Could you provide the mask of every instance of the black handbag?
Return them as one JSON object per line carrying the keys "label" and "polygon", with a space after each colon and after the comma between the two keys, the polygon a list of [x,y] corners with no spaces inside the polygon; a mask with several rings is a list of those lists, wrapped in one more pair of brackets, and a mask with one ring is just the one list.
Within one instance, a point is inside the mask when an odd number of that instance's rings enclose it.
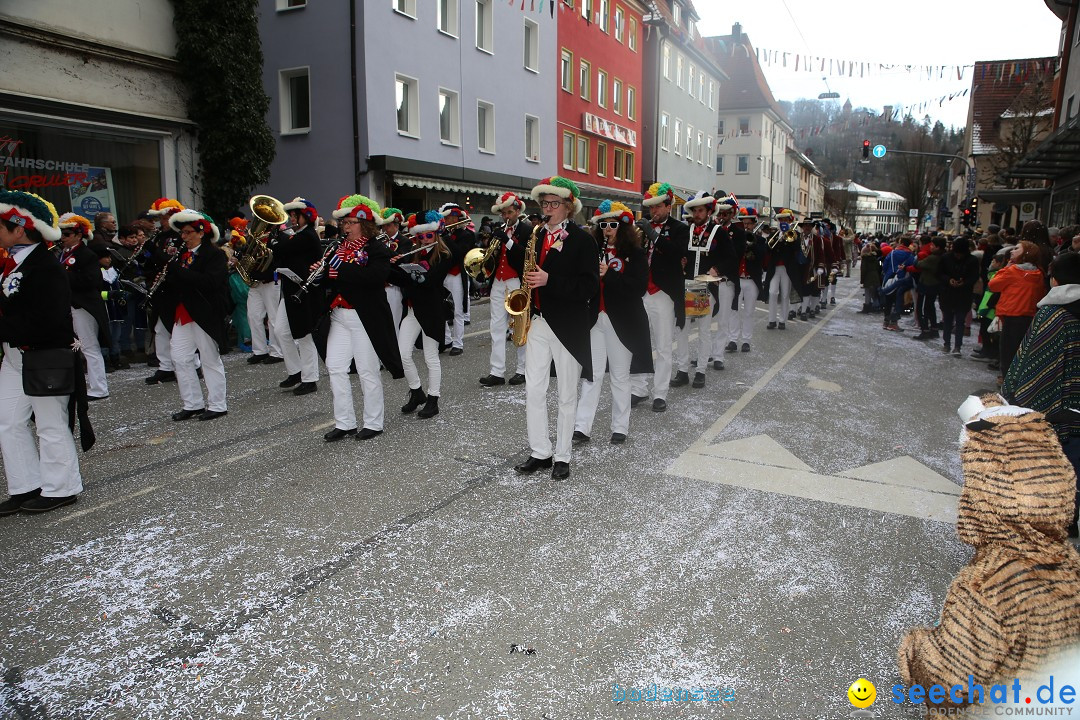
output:
{"label": "black handbag", "polygon": [[22,381],[24,394],[31,397],[43,397],[72,395],[75,391],[76,355],[71,348],[52,348],[50,349],[24,350],[22,354]]}

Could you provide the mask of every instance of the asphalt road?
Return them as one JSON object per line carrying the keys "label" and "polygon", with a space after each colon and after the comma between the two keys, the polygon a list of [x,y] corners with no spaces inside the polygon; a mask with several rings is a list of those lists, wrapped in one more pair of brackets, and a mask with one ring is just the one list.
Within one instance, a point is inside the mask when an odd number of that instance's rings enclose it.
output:
{"label": "asphalt road", "polygon": [[[861,298],[856,279],[847,279],[827,317],[766,332],[762,304],[752,353],[729,355],[725,371],[709,371],[706,389],[673,389],[663,415],[643,404],[633,411],[627,445],[607,445],[609,402],[606,388],[590,444],[575,449],[569,482],[515,475],[512,466],[527,455],[523,387],[480,388],[476,380],[487,372],[486,304],[475,305],[463,357],[444,357],[441,414],[428,421],[399,415],[406,384],[386,379],[387,431],[377,439],[324,444],[322,434],[332,425],[331,396],[325,373],[315,394],[298,399],[276,388],[284,366],[248,366],[241,354],[227,356],[229,416],[212,422],[173,423],[168,415],[181,406],[175,384],[145,386],[143,366],[110,375],[111,399],[92,405],[99,446],[81,458],[86,490],[76,505],[44,516],[0,518],[0,674],[0,718],[502,718],[548,720],[655,717],[846,718],[848,686],[861,675],[878,685],[878,717],[917,717],[885,702],[898,677],[894,651],[905,628],[936,621],[948,583],[969,556],[951,526],[960,474],[956,409],[968,394],[992,384],[986,366],[880,329],[880,319],[856,314]],[[613,702],[613,696],[651,686],[732,690],[728,702]]]}

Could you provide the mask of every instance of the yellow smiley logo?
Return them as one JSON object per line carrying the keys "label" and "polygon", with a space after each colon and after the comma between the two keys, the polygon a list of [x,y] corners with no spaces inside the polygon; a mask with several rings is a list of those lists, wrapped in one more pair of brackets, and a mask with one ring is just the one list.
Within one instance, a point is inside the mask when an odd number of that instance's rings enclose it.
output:
{"label": "yellow smiley logo", "polygon": [[848,699],[853,706],[860,709],[864,709],[873,704],[876,699],[876,688],[872,683],[864,678],[859,678],[848,688]]}

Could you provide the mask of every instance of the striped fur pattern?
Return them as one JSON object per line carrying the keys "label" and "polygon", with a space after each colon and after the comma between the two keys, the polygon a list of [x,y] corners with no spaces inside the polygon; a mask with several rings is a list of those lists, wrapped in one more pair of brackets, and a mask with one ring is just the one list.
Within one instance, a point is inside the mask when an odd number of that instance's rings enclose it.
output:
{"label": "striped fur pattern", "polygon": [[[976,548],[972,561],[958,573],[948,591],[938,626],[913,630],[902,639],[898,657],[901,676],[905,685],[967,685],[969,675],[985,686],[1027,676],[1064,648],[1080,641],[1080,556],[1066,538],[1076,486],[1072,466],[1065,457],[1053,429],[1040,413],[1031,411],[1017,416],[997,416],[989,419],[990,427],[967,431],[961,454],[964,471],[964,486],[959,503],[957,529],[960,539]],[[983,398],[985,405],[1000,404],[1000,398]]]}

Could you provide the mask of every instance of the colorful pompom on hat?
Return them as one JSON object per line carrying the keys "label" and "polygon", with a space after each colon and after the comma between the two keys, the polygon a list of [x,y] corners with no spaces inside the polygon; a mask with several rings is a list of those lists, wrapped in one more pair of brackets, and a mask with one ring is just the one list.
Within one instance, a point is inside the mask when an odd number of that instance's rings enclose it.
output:
{"label": "colorful pompom on hat", "polygon": [[661,204],[665,202],[673,202],[675,197],[674,191],[669,183],[661,183],[657,182],[652,184],[644,194],[644,198],[642,204],[645,208]]}
{"label": "colorful pompom on hat", "polygon": [[464,218],[468,218],[469,216],[468,212],[457,203],[448,202],[441,206],[438,211],[443,217],[447,217],[451,215],[458,215]]}
{"label": "colorful pompom on hat", "polygon": [[248,226],[249,222],[247,219],[238,216],[229,219],[228,223],[233,231],[237,231],[241,233],[245,232]]}
{"label": "colorful pompom on hat", "polygon": [[393,223],[403,224],[404,220],[404,216],[401,210],[393,207],[388,207],[383,209],[375,221],[377,225],[382,226]]}
{"label": "colorful pompom on hat", "polygon": [[296,197],[291,201],[283,205],[283,209],[287,212],[292,211],[297,211],[304,215],[308,223],[314,224],[318,217],[318,213],[316,208],[313,203],[301,197]]}
{"label": "colorful pompom on hat", "polygon": [[66,229],[77,228],[81,230],[81,235],[85,238],[93,235],[93,224],[86,218],[74,213],[66,213],[60,216],[58,224],[61,232]]}
{"label": "colorful pompom on hat", "polygon": [[739,209],[739,213],[740,219],[757,219],[759,215],[758,210],[753,207],[744,207]]}
{"label": "colorful pompom on hat", "polygon": [[716,206],[717,198],[707,191],[703,190],[693,194],[685,203],[683,208],[687,209],[704,206],[714,210]]}
{"label": "colorful pompom on hat", "polygon": [[413,217],[416,221],[410,225],[409,229],[410,235],[418,235],[430,232],[438,232],[442,226],[444,216],[438,211],[427,211],[421,218],[419,214]]}
{"label": "colorful pompom on hat", "polygon": [[572,200],[574,204],[574,214],[581,213],[582,205],[580,201],[580,191],[578,187],[572,180],[559,176],[552,176],[543,179],[531,191],[531,198],[539,202],[541,195],[552,194],[567,200]]}
{"label": "colorful pompom on hat", "polygon": [[58,215],[54,206],[42,197],[32,193],[15,190],[2,190],[0,194],[0,219],[37,231],[45,241],[56,242],[61,238]]}
{"label": "colorful pompom on hat", "polygon": [[220,233],[212,218],[208,215],[199,211],[191,209],[186,209],[173,213],[169,218],[169,226],[178,233],[182,227],[186,225],[190,225],[198,231],[205,235],[209,233],[213,242],[216,243],[220,240]]}
{"label": "colorful pompom on hat", "polygon": [[163,197],[158,199],[153,202],[147,214],[152,217],[158,217],[170,214],[184,210],[184,206],[177,200]]}
{"label": "colorful pompom on hat", "polygon": [[590,224],[596,224],[603,220],[615,219],[628,224],[634,222],[634,215],[632,210],[627,206],[620,202],[608,200],[604,200],[597,209],[589,220]]}
{"label": "colorful pompom on hat", "polygon": [[739,206],[737,199],[734,195],[718,190],[716,193],[716,204],[717,210],[725,209],[738,210]]}
{"label": "colorful pompom on hat", "polygon": [[380,215],[381,209],[378,203],[363,195],[355,194],[342,197],[339,201],[337,208],[332,213],[335,220],[350,217],[361,220],[366,220],[374,223]]}
{"label": "colorful pompom on hat", "polygon": [[519,196],[512,192],[505,192],[498,197],[496,202],[492,205],[491,210],[494,213],[498,213],[505,209],[513,207],[519,210],[524,209],[524,203]]}
{"label": "colorful pompom on hat", "polygon": [[794,220],[794,213],[791,209],[785,208],[777,208],[774,212],[774,219],[778,220]]}

